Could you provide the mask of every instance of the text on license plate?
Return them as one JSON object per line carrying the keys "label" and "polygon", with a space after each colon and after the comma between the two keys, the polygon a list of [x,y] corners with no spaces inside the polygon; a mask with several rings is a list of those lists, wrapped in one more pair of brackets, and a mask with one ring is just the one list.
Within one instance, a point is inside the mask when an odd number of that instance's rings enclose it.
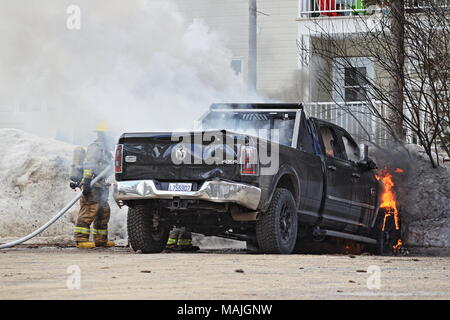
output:
{"label": "text on license plate", "polygon": [[192,187],[192,183],[169,183],[168,191],[191,191]]}

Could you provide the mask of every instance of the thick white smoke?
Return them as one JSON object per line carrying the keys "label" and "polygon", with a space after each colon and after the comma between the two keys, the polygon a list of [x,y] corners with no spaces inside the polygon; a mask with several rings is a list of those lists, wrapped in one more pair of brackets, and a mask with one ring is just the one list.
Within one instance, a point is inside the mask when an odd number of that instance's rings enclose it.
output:
{"label": "thick white smoke", "polygon": [[[212,102],[256,100],[245,91],[245,86],[230,68],[231,54],[222,44],[221,39],[201,21],[186,21],[171,0],[126,1],[84,0],[71,1],[51,0],[18,0],[0,2],[0,18],[2,22],[0,49],[2,53],[0,61],[0,106],[9,106],[45,110],[31,117],[25,112],[11,113],[1,112],[4,121],[8,116],[11,123],[27,121],[27,128],[35,133],[51,137],[56,130],[69,141],[87,143],[92,136],[80,139],[93,130],[100,121],[107,121],[115,132],[170,130],[181,127],[189,129]],[[76,14],[70,10],[70,5],[76,5],[80,10],[80,29],[69,29],[66,22],[78,21]]]}
{"label": "thick white smoke", "polygon": [[[93,131],[100,121],[107,121],[116,135],[125,131],[153,131],[191,128],[198,117],[214,102],[262,100],[246,91],[245,86],[230,68],[231,54],[222,44],[221,39],[201,21],[186,21],[175,5],[170,0],[78,0],[74,1],[58,0],[2,0],[0,4],[0,124],[17,127],[44,137],[58,137],[69,142],[86,145],[94,139]],[[3,129],[0,133],[0,144],[8,155],[0,160],[0,237],[25,235],[44,223],[75,195],[68,187],[69,164],[73,146],[44,139],[17,130]],[[42,235],[47,236],[61,236],[65,239],[72,237],[71,214],[77,213],[76,208]],[[111,201],[113,212],[110,226],[112,238],[125,236],[125,210],[121,210]],[[66,9],[75,4],[80,10],[80,29],[71,30],[67,26],[68,19],[74,19],[73,12]]]}

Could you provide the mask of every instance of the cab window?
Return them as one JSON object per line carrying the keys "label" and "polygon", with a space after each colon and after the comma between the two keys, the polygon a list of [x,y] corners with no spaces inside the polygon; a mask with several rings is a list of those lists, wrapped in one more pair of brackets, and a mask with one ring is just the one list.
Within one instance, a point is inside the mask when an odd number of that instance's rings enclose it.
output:
{"label": "cab window", "polygon": [[324,146],[325,150],[325,154],[328,156],[338,158],[345,160],[346,160],[345,153],[341,148],[341,144],[339,142],[338,138],[335,133],[333,129],[333,128],[326,126],[321,126],[320,128],[322,139]]}
{"label": "cab window", "polygon": [[360,151],[357,145],[353,140],[348,137],[344,135],[342,138],[346,154],[348,160],[356,162],[359,161],[360,157]]}

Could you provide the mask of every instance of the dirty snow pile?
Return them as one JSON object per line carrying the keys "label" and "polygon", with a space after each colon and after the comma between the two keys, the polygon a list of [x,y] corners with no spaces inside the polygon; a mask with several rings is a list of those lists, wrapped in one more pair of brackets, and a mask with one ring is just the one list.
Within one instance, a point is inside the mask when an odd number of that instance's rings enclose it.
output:
{"label": "dirty snow pile", "polygon": [[[398,208],[401,216],[403,235],[408,245],[413,246],[450,247],[450,170],[447,165],[433,168],[422,148],[418,146],[408,146],[408,152],[401,148],[395,148],[383,154],[375,153],[374,157],[379,167],[387,167],[394,177],[395,187],[398,203]],[[395,168],[403,168],[405,173],[394,173]]]}
{"label": "dirty snow pile", "polygon": [[[0,139],[3,151],[0,160],[0,238],[16,238],[28,234],[44,224],[71,200],[76,196],[76,192],[69,188],[69,172],[74,146],[59,141],[41,138],[16,129],[0,129]],[[47,242],[66,242],[72,239],[74,220],[79,209],[78,203],[72,209],[40,235],[40,241]],[[112,211],[110,226],[110,239],[126,238],[125,210],[119,210],[116,204],[110,199],[110,203]]]}
{"label": "dirty snow pile", "polygon": [[405,211],[404,218],[407,240],[410,245],[444,247],[450,247],[450,170],[446,167],[432,168],[424,153],[418,148],[414,148],[411,152],[411,156],[413,160],[414,167],[412,167],[409,175],[405,181],[401,183],[398,189],[398,198],[401,205],[399,209]]}

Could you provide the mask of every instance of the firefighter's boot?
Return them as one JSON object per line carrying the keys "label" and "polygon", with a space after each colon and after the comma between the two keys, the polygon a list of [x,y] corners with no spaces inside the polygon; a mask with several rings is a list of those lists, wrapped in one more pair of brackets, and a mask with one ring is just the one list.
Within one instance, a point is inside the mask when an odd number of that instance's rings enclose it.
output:
{"label": "firefighter's boot", "polygon": [[200,248],[197,246],[193,246],[192,243],[192,235],[190,231],[185,230],[181,230],[177,243],[176,251],[183,252],[191,252],[198,251]]}
{"label": "firefighter's boot", "polygon": [[96,243],[96,247],[115,247],[115,242],[111,241],[105,241],[107,242]]}
{"label": "firefighter's boot", "polygon": [[91,248],[95,248],[96,246],[94,242],[86,241],[77,241],[76,247],[78,248],[87,249]]}
{"label": "firefighter's boot", "polygon": [[167,252],[171,252],[177,248],[177,243],[181,230],[177,228],[174,228],[169,234],[169,236],[164,252],[169,253]]}

